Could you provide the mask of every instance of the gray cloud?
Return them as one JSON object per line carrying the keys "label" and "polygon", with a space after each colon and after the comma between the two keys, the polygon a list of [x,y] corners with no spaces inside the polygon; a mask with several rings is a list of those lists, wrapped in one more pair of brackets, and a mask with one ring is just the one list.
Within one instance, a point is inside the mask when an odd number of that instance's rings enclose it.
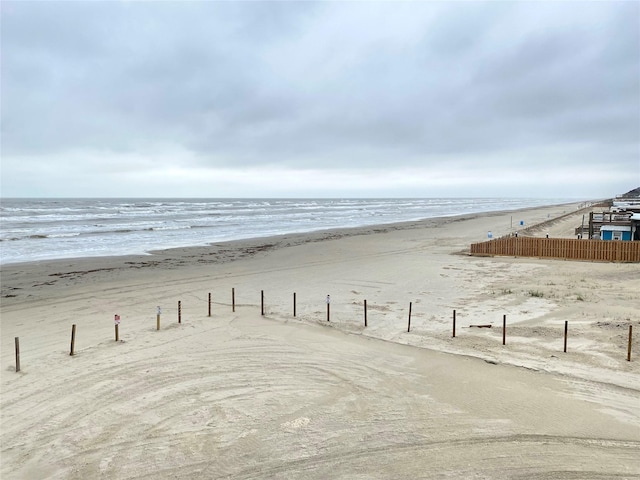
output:
{"label": "gray cloud", "polygon": [[97,173],[123,164],[117,155],[155,156],[170,147],[190,153],[174,161],[186,168],[241,168],[267,166],[294,169],[348,169],[447,168],[483,164],[488,170],[536,163],[551,171],[559,165],[598,169],[611,164],[636,174],[629,187],[640,181],[639,153],[640,129],[640,5],[636,2],[345,3],[275,2],[6,2],[2,2],[2,136],[4,183],[18,161],[45,162],[56,156],[80,152]]}

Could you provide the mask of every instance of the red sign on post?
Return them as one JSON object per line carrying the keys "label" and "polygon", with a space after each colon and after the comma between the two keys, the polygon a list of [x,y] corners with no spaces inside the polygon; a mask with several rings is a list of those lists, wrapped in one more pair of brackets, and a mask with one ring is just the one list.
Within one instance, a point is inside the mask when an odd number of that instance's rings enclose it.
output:
{"label": "red sign on post", "polygon": [[114,323],[117,325],[119,325],[120,321],[120,316],[116,314],[114,318]]}

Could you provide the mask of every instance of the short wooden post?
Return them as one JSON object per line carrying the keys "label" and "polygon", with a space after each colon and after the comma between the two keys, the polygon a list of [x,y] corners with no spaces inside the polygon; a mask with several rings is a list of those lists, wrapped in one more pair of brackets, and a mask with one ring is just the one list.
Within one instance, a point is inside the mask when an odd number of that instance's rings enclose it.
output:
{"label": "short wooden post", "polygon": [[565,321],[564,332],[564,353],[568,352],[567,351],[567,343],[568,325],[568,321]]}
{"label": "short wooden post", "polygon": [[502,344],[505,345],[506,345],[506,315],[507,314],[503,315],[503,335]]}
{"label": "short wooden post", "polygon": [[236,289],[232,288],[232,312],[235,312],[235,290]]}
{"label": "short wooden post", "polygon": [[367,317],[367,301],[365,298],[364,303],[364,326],[366,327],[368,326]]}
{"label": "short wooden post", "polygon": [[294,292],[293,295],[293,317],[296,317],[296,292]]}
{"label": "short wooden post", "polygon": [[408,327],[407,332],[410,332],[411,320],[412,302],[410,302],[409,309],[408,323]]}
{"label": "short wooden post", "polygon": [[160,328],[161,310],[161,308],[159,305],[157,308],[157,329],[159,332]]}
{"label": "short wooden post", "polygon": [[265,291],[261,290],[261,315],[264,316],[264,292]]}
{"label": "short wooden post", "polygon": [[208,317],[211,317],[211,306],[212,300],[211,293],[208,293]]}
{"label": "short wooden post", "polygon": [[181,301],[178,301],[178,323],[181,323]]}
{"label": "short wooden post", "polygon": [[628,344],[627,361],[631,361],[631,357],[632,337],[632,325],[629,325],[629,333]]}
{"label": "short wooden post", "polygon": [[73,324],[72,327],[71,341],[70,354],[72,356],[74,355],[75,345],[75,344],[76,324]]}
{"label": "short wooden post", "polygon": [[456,311],[454,308],[453,313],[453,338],[457,337],[456,336]]}
{"label": "short wooden post", "polygon": [[330,322],[330,295],[327,295],[326,301],[327,307],[327,322]]}
{"label": "short wooden post", "polygon": [[20,354],[19,341],[19,337],[15,337],[15,348],[16,368],[15,372],[19,372],[21,367],[20,364]]}
{"label": "short wooden post", "polygon": [[117,314],[114,315],[115,335],[115,340],[116,342],[119,341],[119,330],[120,316]]}

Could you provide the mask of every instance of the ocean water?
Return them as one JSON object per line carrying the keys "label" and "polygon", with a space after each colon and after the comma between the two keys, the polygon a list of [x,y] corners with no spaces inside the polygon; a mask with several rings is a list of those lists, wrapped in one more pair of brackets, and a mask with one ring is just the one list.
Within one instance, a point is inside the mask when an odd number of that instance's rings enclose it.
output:
{"label": "ocean water", "polygon": [[164,248],[205,245],[210,243],[290,233],[315,231],[331,228],[363,226],[438,217],[566,203],[573,200],[566,199],[465,198],[426,198],[422,199],[1,199],[0,204],[0,264],[62,258],[138,254]]}

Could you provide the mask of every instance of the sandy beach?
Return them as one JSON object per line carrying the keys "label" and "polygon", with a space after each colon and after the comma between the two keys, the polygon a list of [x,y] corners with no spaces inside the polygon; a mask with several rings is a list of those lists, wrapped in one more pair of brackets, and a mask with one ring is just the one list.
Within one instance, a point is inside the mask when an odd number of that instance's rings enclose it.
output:
{"label": "sandy beach", "polygon": [[[257,239],[164,251],[142,256],[47,261],[3,266],[1,292],[1,479],[285,479],[640,479],[640,265],[468,255],[469,244],[522,229],[518,234],[575,238],[574,231],[589,210],[566,205]],[[21,372],[15,373],[14,337],[20,338]],[[627,361],[629,324],[633,326],[632,361]],[[76,325],[75,355],[69,356],[72,324]],[[114,314],[120,315],[119,342],[114,341]],[[568,326],[567,353],[563,352],[565,321]],[[454,309],[456,313],[456,337],[452,336]],[[157,306],[163,311],[157,331]],[[211,318],[208,314],[208,294],[212,297]],[[508,322],[503,346],[503,317]],[[364,300],[367,304],[367,328],[364,324]]]}

